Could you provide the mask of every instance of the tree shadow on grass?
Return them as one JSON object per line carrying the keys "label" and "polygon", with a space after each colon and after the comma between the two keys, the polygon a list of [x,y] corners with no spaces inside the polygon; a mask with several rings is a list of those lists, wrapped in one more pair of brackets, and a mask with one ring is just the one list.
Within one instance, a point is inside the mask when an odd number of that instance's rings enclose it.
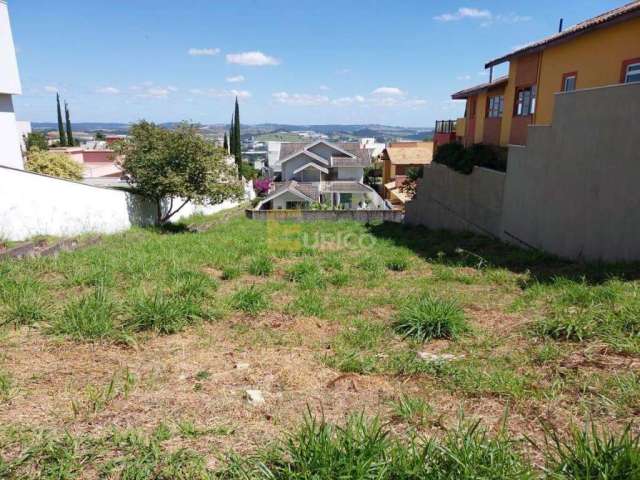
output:
{"label": "tree shadow on grass", "polygon": [[507,244],[496,239],[471,233],[464,233],[439,230],[431,230],[425,227],[407,225],[392,223],[383,223],[368,226],[369,233],[379,238],[410,249],[423,258],[433,263],[456,267],[473,267],[486,266],[506,269],[515,273],[530,272],[531,278],[542,283],[549,283],[558,278],[563,278],[576,281],[583,280],[590,284],[599,284],[613,278],[630,281],[640,279],[640,262],[612,263],[571,261],[562,259],[538,250],[521,248]]}

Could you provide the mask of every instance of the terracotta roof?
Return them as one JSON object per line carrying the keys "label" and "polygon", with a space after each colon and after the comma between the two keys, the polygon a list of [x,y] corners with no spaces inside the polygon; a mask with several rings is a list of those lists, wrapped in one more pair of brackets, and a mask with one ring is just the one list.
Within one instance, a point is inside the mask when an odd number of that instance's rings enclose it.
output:
{"label": "terracotta roof", "polygon": [[501,76],[490,82],[485,83],[474,86],[457,92],[452,95],[452,99],[456,100],[459,99],[465,99],[472,95],[485,90],[498,86],[502,84],[506,84],[508,80],[508,76]]}
{"label": "terracotta roof", "polygon": [[420,146],[412,147],[387,147],[383,153],[388,158],[393,165],[425,165],[431,163],[433,155],[433,142],[422,142]]}
{"label": "terracotta roof", "polygon": [[570,40],[578,36],[599,28],[607,27],[612,24],[632,18],[640,16],[640,0],[637,0],[592,18],[579,23],[563,31],[527,45],[508,54],[490,61],[485,66],[485,68],[500,64],[515,57],[540,51],[552,45]]}

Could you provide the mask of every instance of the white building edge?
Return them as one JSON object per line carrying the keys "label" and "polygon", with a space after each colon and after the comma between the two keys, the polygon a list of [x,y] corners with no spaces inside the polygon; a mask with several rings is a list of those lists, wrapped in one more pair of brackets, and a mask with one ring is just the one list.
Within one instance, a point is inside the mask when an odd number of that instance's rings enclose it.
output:
{"label": "white building edge", "polygon": [[0,124],[0,165],[21,169],[23,168],[23,162],[21,148],[21,140],[14,110],[12,96],[21,94],[22,92],[17,63],[15,48],[10,24],[8,8],[6,0],[0,0]]}

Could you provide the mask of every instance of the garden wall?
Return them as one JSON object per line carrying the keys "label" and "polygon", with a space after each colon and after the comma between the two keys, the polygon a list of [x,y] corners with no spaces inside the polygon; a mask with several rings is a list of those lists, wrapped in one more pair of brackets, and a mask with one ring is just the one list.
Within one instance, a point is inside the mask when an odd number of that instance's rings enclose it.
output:
{"label": "garden wall", "polygon": [[316,221],[355,221],[364,223],[381,222],[390,222],[401,223],[403,219],[403,213],[399,211],[389,210],[328,210],[324,211],[316,210],[246,210],[246,214],[247,218],[259,220],[285,220],[311,222]]}
{"label": "garden wall", "polygon": [[[19,241],[38,235],[71,236],[89,232],[102,233],[112,233],[128,229],[133,226],[153,225],[156,221],[156,203],[139,195],[119,190],[97,187],[7,167],[0,166],[0,239]],[[197,213],[210,214],[238,206],[239,202],[226,202],[213,206],[203,206],[188,204],[171,220],[176,221]],[[246,187],[247,193],[251,190],[249,182]]]}
{"label": "garden wall", "polygon": [[412,225],[424,225],[434,229],[443,229],[457,231],[471,231],[482,234],[500,237],[502,230],[502,213],[505,173],[475,166],[470,175],[461,174],[443,165],[433,164],[425,167],[423,177],[419,182],[418,193],[414,200],[407,203],[405,222]]}

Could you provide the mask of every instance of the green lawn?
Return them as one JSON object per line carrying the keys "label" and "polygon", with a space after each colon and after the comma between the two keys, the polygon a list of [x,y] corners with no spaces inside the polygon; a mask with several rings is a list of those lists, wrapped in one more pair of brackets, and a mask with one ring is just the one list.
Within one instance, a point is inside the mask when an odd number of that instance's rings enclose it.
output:
{"label": "green lawn", "polygon": [[[53,258],[0,262],[0,478],[279,478],[451,478],[640,478],[637,418],[640,414],[640,300],[637,264],[604,265],[571,263],[504,245],[486,238],[386,224],[326,223],[264,223],[247,220],[240,215],[191,220],[213,226],[207,231],[137,229],[104,238],[100,244]],[[244,391],[261,390],[266,402],[260,406],[249,405]]]}

